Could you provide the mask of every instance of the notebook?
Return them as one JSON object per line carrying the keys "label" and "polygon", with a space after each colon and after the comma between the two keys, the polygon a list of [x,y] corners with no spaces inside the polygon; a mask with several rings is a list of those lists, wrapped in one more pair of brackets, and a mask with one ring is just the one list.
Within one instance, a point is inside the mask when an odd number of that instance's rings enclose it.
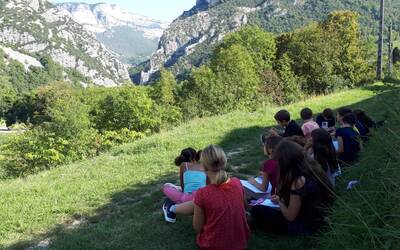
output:
{"label": "notebook", "polygon": [[273,203],[270,199],[265,199],[264,202],[263,202],[258,205],[262,205],[274,208],[280,208],[279,204],[277,204]]}
{"label": "notebook", "polygon": [[[244,187],[255,193],[261,194],[266,193],[271,193],[272,187],[271,183],[269,182],[267,190],[267,192],[264,192],[258,189],[258,188],[251,184],[246,180],[240,180],[243,187]],[[262,182],[262,178],[260,177],[255,178],[260,185]]]}

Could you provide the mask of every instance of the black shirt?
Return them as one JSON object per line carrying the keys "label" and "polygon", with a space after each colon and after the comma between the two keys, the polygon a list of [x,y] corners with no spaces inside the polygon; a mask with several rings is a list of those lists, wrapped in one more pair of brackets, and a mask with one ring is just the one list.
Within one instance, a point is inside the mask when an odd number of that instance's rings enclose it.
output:
{"label": "black shirt", "polygon": [[316,119],[316,122],[322,129],[323,125],[322,127],[323,122],[327,122],[328,126],[328,128],[335,127],[335,125],[336,123],[334,118],[330,119],[325,119],[321,113],[320,115],[318,115]]}
{"label": "black shirt", "polygon": [[300,126],[293,120],[289,122],[289,123],[286,127],[284,133],[282,135],[283,137],[300,136],[304,137],[303,131],[302,130]]}
{"label": "black shirt", "polygon": [[339,159],[349,164],[351,164],[357,161],[360,150],[360,135],[353,128],[349,127],[343,127],[345,128],[340,128],[336,130],[336,137],[341,137],[343,141],[344,153],[340,154]]}

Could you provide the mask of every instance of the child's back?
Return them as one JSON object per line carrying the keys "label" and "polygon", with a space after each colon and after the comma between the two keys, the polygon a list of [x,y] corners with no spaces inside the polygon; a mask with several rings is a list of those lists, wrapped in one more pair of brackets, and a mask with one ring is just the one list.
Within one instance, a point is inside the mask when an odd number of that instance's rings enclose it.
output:
{"label": "child's back", "polygon": [[343,152],[339,155],[339,159],[347,163],[352,163],[356,161],[357,161],[359,153],[361,149],[360,144],[360,134],[357,132],[351,127],[343,127],[336,130],[336,137],[341,137],[343,141]]}
{"label": "child's back", "polygon": [[202,249],[243,249],[247,248],[247,243],[249,235],[249,230],[246,219],[243,201],[244,199],[244,190],[239,180],[235,178],[230,178],[226,183],[219,185],[211,184],[203,188],[199,189],[195,196],[194,203],[198,206],[203,209],[205,217],[205,222],[201,231],[197,237],[197,244]]}

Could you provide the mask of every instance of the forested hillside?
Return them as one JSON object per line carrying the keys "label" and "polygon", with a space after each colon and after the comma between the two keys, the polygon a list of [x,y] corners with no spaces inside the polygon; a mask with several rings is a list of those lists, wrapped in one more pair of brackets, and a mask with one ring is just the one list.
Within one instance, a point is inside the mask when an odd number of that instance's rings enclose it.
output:
{"label": "forested hillside", "polygon": [[[352,1],[340,0],[327,1],[323,0],[229,0],[227,1],[213,1],[211,7],[201,1],[191,10],[186,12],[172,23],[161,38],[159,47],[145,67],[141,75],[137,75],[143,84],[157,76],[157,72],[163,67],[169,68],[175,73],[185,76],[188,70],[194,66],[198,66],[209,61],[212,56],[211,52],[217,43],[227,34],[245,25],[256,25],[261,27],[266,31],[278,34],[291,31],[309,24],[310,22],[324,20],[330,12],[337,10],[350,10],[359,14],[360,30],[364,39],[373,46],[375,40],[369,36],[377,36],[379,12],[379,1],[367,0],[358,0]],[[400,1],[387,1],[387,15],[386,24],[399,22],[400,13]],[[399,31],[396,25],[395,30]]]}

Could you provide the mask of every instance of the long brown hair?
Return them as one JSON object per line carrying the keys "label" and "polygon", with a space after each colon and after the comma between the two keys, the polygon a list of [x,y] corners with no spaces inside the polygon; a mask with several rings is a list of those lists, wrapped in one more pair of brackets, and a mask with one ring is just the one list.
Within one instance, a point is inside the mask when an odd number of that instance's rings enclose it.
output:
{"label": "long brown hair", "polygon": [[225,172],[225,167],[227,162],[227,158],[225,153],[223,149],[218,146],[214,145],[209,145],[209,146],[202,150],[200,160],[203,165],[206,169],[207,171],[211,171],[216,173],[216,181],[218,185],[225,183],[228,179],[228,175],[226,171]]}
{"label": "long brown hair", "polygon": [[333,143],[331,135],[324,129],[320,128],[312,131],[311,136],[312,134],[313,148],[314,158],[321,166],[326,172],[329,169],[332,173],[338,169],[338,163],[335,149]]}
{"label": "long brown hair", "polygon": [[302,176],[306,178],[314,178],[318,182],[319,182],[324,189],[322,203],[331,203],[333,200],[333,188],[326,174],[320,165],[315,161],[309,160],[301,146],[293,142],[285,140],[279,144],[274,155],[278,161],[280,174],[277,189],[277,193],[288,207],[289,203],[291,190],[292,185]]}

